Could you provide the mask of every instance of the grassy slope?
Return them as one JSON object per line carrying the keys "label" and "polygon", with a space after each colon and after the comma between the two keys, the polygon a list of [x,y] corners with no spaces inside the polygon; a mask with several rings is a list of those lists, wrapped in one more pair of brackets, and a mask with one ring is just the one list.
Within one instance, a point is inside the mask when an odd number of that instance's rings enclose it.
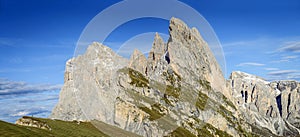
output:
{"label": "grassy slope", "polygon": [[102,131],[106,134],[113,137],[142,137],[134,133],[130,132],[127,131],[119,128],[118,127],[107,124],[106,123],[95,120],[91,121],[96,128],[101,130]]}
{"label": "grassy slope", "polygon": [[16,125],[13,124],[0,121],[0,136],[18,137],[21,136],[28,136],[32,137],[37,136],[65,136],[92,136],[103,137],[107,136],[96,128],[89,122],[82,122],[78,125],[77,122],[69,122],[57,120],[46,119],[38,118],[34,118],[36,119],[45,122],[50,126],[52,130],[51,131],[32,127],[28,127]]}

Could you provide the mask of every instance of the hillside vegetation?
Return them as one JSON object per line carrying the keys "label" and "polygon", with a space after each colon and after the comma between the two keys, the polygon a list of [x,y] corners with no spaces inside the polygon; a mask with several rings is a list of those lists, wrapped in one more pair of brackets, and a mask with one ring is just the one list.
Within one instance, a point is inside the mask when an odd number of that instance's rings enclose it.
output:
{"label": "hillside vegetation", "polygon": [[27,136],[34,137],[41,136],[45,137],[50,136],[56,136],[54,137],[61,136],[87,136],[102,137],[106,137],[107,135],[100,131],[96,128],[89,122],[80,122],[80,123],[76,121],[70,122],[65,121],[48,119],[38,118],[31,118],[45,123],[52,129],[50,130],[42,129],[34,127],[22,126],[9,123],[2,121],[0,121],[0,136],[14,137],[18,137],[23,136],[21,137]]}

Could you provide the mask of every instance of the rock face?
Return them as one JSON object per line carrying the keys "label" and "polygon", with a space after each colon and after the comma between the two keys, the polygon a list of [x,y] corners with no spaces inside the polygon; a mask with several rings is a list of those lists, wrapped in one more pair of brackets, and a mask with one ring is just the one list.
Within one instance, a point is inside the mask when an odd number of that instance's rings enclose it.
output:
{"label": "rock face", "polygon": [[299,105],[299,84],[295,81],[282,81],[269,83],[261,78],[246,73],[240,72],[232,72],[229,82],[231,83],[232,91],[232,95],[235,99],[235,103],[238,107],[241,113],[241,116],[247,121],[254,126],[255,126],[267,129],[274,134],[282,136],[291,135],[295,135],[299,134],[299,121],[298,117],[300,116],[300,109],[296,110]]}
{"label": "rock face", "polygon": [[[155,35],[153,45],[147,57],[136,49],[128,60],[116,54],[109,48],[96,42],[89,46],[85,54],[69,60],[66,65],[65,83],[60,94],[59,102],[52,112],[51,118],[66,120],[97,120],[143,136],[225,136],[276,135],[293,135],[298,134],[299,122],[299,100],[299,83],[294,84],[290,83],[269,83],[259,78],[240,72],[233,72],[230,80],[226,81],[216,60],[208,45],[203,39],[196,28],[191,29],[182,21],[176,18],[171,18],[169,29],[170,37],[167,43],[157,34]],[[288,101],[280,106],[288,108],[279,110],[277,97],[282,94],[281,100],[283,103],[286,96]]]}
{"label": "rock face", "polygon": [[175,72],[182,74],[183,77],[188,80],[187,83],[193,83],[200,79],[205,79],[210,82],[214,89],[218,91],[223,91],[225,94],[225,80],[222,73],[220,68],[214,56],[210,50],[207,43],[205,42],[196,28],[189,29],[185,23],[178,19],[175,18],[170,21],[169,33],[170,31],[170,38],[168,42],[168,49],[170,61],[170,65]]}
{"label": "rock face", "polygon": [[36,119],[29,117],[28,117],[25,116],[21,118],[17,120],[15,124],[17,125],[26,126],[35,127],[48,130],[51,130],[50,126],[46,124],[46,123]]}
{"label": "rock face", "polygon": [[[96,119],[107,122],[113,122],[114,110],[110,108],[114,108],[115,99],[117,98],[118,90],[117,83],[114,81],[116,76],[117,70],[122,68],[128,64],[128,60],[123,58],[116,54],[109,48],[98,43],[94,43],[89,46],[85,54],[69,60],[66,65],[65,79],[65,83],[60,94],[60,97],[58,105],[55,108],[50,117],[59,118],[65,120],[91,120]],[[83,111],[82,108],[86,108]]]}
{"label": "rock face", "polygon": [[274,90],[280,93],[277,97],[276,95],[276,101],[277,101],[280,114],[280,115],[283,119],[287,121],[292,125],[299,129],[300,129],[300,87],[300,83],[295,81],[276,81],[278,82],[274,82],[270,83],[270,85],[273,89]]}

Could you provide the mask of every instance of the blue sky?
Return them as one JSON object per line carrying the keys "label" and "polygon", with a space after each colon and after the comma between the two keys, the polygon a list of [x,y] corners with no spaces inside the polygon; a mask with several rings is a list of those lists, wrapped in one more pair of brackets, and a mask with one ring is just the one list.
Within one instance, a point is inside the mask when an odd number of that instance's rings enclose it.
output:
{"label": "blue sky", "polygon": [[[117,0],[91,0],[87,2],[75,0],[71,1],[65,0],[47,0],[43,1],[33,0],[24,1],[18,0],[0,0],[0,105],[5,107],[0,107],[0,119],[6,121],[13,122],[23,114],[47,117],[58,99],[59,90],[63,83],[63,78],[65,63],[68,59],[72,57],[78,40],[82,31],[92,18],[104,9],[115,3],[120,2]],[[227,69],[226,77],[228,77],[233,70],[238,70],[257,75],[269,80],[290,79],[300,80],[300,1],[296,0],[266,0],[262,1],[256,0],[239,1],[239,0],[220,1],[214,0],[181,0],[186,4],[197,10],[201,14],[203,15],[213,28],[219,39],[223,48],[226,57]],[[107,40],[107,44],[114,42],[123,42],[127,40],[132,36],[138,33],[150,31],[156,32],[167,33],[168,27],[168,21],[150,19],[136,20],[123,25],[113,32]]]}

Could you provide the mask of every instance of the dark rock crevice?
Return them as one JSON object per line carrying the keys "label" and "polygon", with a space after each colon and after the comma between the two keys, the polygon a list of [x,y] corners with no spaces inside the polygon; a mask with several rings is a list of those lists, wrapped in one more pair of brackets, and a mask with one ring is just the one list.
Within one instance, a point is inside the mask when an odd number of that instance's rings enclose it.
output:
{"label": "dark rock crevice", "polygon": [[276,99],[277,106],[281,117],[282,117],[282,105],[281,98],[281,94],[277,96]]}
{"label": "dark rock crevice", "polygon": [[287,110],[287,114],[288,114],[286,118],[287,120],[290,114],[290,110],[289,107],[290,109],[291,99],[291,93],[288,94],[288,99]]}
{"label": "dark rock crevice", "polygon": [[253,98],[256,86],[255,84],[252,89],[251,96],[251,103],[254,99],[254,96]]}
{"label": "dark rock crevice", "polygon": [[245,103],[247,103],[248,99],[248,93],[249,92],[245,91]]}
{"label": "dark rock crevice", "polygon": [[242,89],[241,93],[243,99],[244,97],[244,91]]}

